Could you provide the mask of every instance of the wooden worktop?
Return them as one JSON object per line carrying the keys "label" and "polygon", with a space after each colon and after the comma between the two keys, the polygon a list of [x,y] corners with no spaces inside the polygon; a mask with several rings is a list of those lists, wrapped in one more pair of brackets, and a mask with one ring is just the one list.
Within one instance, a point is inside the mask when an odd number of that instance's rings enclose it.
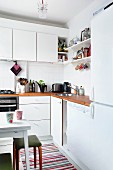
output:
{"label": "wooden worktop", "polygon": [[3,97],[8,96],[10,97],[11,96],[51,96],[51,93],[49,92],[43,92],[45,93],[37,92],[26,92],[26,93],[12,94],[0,94],[0,96],[5,96]]}
{"label": "wooden worktop", "polygon": [[89,96],[81,96],[77,95],[71,96],[57,96],[56,94],[52,94],[53,97],[61,98],[61,99],[65,100],[76,103],[81,104],[86,106],[90,106],[91,102],[91,99],[90,101]]}
{"label": "wooden worktop", "polygon": [[42,93],[40,92],[36,92],[32,93],[26,92],[27,93],[12,94],[0,94],[0,96],[5,97],[6,96],[10,96],[8,97],[13,96],[22,96],[20,97],[25,96],[51,96],[59,98],[65,100],[76,103],[84,105],[89,106],[91,102],[89,98],[89,96],[77,96],[79,95],[71,96],[57,96],[57,93],[47,92]]}

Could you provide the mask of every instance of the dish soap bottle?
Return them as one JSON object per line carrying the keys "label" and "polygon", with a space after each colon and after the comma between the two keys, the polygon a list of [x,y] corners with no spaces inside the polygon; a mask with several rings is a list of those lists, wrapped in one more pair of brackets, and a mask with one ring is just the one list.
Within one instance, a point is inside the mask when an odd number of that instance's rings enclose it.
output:
{"label": "dish soap bottle", "polygon": [[80,95],[82,96],[85,95],[85,91],[83,87],[81,86],[80,85],[79,94]]}

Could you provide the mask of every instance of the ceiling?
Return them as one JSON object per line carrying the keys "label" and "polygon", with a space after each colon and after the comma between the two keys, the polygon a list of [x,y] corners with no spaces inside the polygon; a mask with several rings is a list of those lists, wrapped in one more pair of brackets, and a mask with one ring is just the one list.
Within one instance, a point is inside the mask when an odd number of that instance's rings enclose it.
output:
{"label": "ceiling", "polygon": [[28,19],[33,21],[45,23],[49,23],[63,26],[64,25],[73,17],[79,13],[85,8],[93,2],[95,0],[43,0],[46,1],[48,3],[48,7],[47,18],[46,20],[38,18],[38,2],[42,0],[0,0],[0,14],[2,14],[4,16],[9,16],[19,18]]}

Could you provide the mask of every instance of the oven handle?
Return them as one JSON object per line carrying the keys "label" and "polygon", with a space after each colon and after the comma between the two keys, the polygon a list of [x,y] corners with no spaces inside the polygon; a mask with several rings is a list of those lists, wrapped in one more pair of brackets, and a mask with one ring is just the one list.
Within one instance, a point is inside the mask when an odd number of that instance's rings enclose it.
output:
{"label": "oven handle", "polygon": [[0,105],[0,107],[16,107],[16,105]]}

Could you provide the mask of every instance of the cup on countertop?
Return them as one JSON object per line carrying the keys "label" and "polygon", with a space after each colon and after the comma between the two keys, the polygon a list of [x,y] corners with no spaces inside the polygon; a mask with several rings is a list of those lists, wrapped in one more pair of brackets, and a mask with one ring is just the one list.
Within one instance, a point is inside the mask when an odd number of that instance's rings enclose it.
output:
{"label": "cup on countertop", "polygon": [[13,117],[14,113],[10,112],[6,113],[7,122],[9,123],[13,123]]}
{"label": "cup on countertop", "polygon": [[23,111],[21,110],[15,110],[16,116],[17,121],[18,120],[22,120]]}

